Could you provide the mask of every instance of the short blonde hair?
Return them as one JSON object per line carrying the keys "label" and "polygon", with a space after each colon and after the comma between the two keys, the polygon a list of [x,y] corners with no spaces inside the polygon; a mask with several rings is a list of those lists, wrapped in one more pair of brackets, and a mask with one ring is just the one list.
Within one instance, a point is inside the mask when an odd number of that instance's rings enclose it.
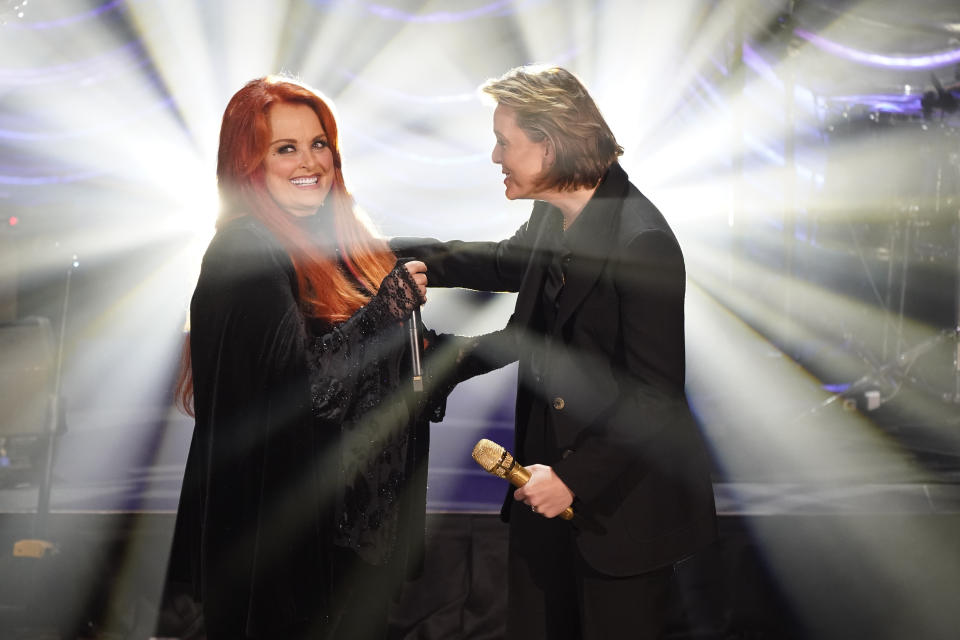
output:
{"label": "short blonde hair", "polygon": [[511,108],[515,112],[518,126],[535,142],[549,140],[555,151],[555,160],[541,184],[542,189],[574,190],[581,187],[591,188],[597,185],[607,170],[624,152],[584,86],[572,73],[561,67],[529,65],[512,69],[499,78],[488,81],[480,88],[500,105]]}

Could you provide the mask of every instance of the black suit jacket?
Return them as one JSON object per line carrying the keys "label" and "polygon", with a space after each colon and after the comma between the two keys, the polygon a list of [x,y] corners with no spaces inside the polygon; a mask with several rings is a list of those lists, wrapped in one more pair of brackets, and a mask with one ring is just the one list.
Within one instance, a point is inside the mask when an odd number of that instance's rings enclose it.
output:
{"label": "black suit jacket", "polygon": [[[515,453],[521,465],[545,461],[529,459],[522,450],[528,423],[546,409],[559,455],[550,465],[576,495],[574,533],[581,554],[593,568],[610,575],[634,575],[677,561],[710,542],[717,531],[708,456],[684,395],[684,316],[685,270],[680,246],[659,210],[633,186],[619,164],[614,164],[575,223],[577,232],[549,340],[544,338],[539,306],[550,255],[541,250],[559,226],[560,210],[544,202],[536,201],[530,218],[511,238],[497,243],[438,242],[398,238],[392,241],[397,252],[425,259],[431,286],[453,286],[492,291],[519,291],[515,311],[505,330],[479,339],[479,347],[466,367],[473,374],[519,359]],[[507,515],[513,492],[509,490],[503,513]]]}

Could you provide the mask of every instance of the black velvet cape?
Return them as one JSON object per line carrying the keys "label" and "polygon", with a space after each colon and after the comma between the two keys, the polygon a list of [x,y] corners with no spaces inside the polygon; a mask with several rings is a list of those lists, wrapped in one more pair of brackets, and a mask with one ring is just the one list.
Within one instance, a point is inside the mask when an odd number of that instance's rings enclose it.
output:
{"label": "black velvet cape", "polygon": [[189,582],[209,624],[233,626],[248,637],[274,637],[278,629],[320,625],[329,614],[332,549],[351,548],[363,562],[388,567],[388,575],[397,580],[419,564],[423,540],[429,426],[402,370],[408,360],[406,333],[377,297],[338,326],[305,319],[298,304],[297,283],[289,254],[270,231],[253,218],[245,217],[228,222],[216,235],[207,250],[191,305],[191,342],[196,421],[179,505],[168,582]]}

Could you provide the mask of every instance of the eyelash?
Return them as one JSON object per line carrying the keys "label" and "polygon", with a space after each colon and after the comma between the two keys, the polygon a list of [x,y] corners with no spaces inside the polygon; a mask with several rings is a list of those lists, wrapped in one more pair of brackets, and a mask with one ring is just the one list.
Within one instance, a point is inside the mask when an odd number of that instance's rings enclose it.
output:
{"label": "eyelash", "polygon": [[[287,144],[282,146],[277,149],[277,154],[284,154],[289,153],[296,150],[295,149],[294,145]],[[321,149],[329,147],[327,140],[320,140],[316,140],[313,144],[313,146],[317,146]]]}

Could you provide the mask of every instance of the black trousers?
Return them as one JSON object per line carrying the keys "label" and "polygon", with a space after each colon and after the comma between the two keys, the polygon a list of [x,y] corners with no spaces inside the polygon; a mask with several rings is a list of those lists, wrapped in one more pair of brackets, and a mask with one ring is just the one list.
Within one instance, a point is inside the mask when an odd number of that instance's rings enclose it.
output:
{"label": "black trousers", "polygon": [[507,637],[540,638],[547,640],[653,640],[663,637],[666,631],[674,585],[674,569],[669,566],[636,576],[614,577],[601,574],[588,566],[581,557],[572,536],[571,524],[558,518],[548,519],[531,512],[527,505],[517,502],[512,505],[510,529]]}

